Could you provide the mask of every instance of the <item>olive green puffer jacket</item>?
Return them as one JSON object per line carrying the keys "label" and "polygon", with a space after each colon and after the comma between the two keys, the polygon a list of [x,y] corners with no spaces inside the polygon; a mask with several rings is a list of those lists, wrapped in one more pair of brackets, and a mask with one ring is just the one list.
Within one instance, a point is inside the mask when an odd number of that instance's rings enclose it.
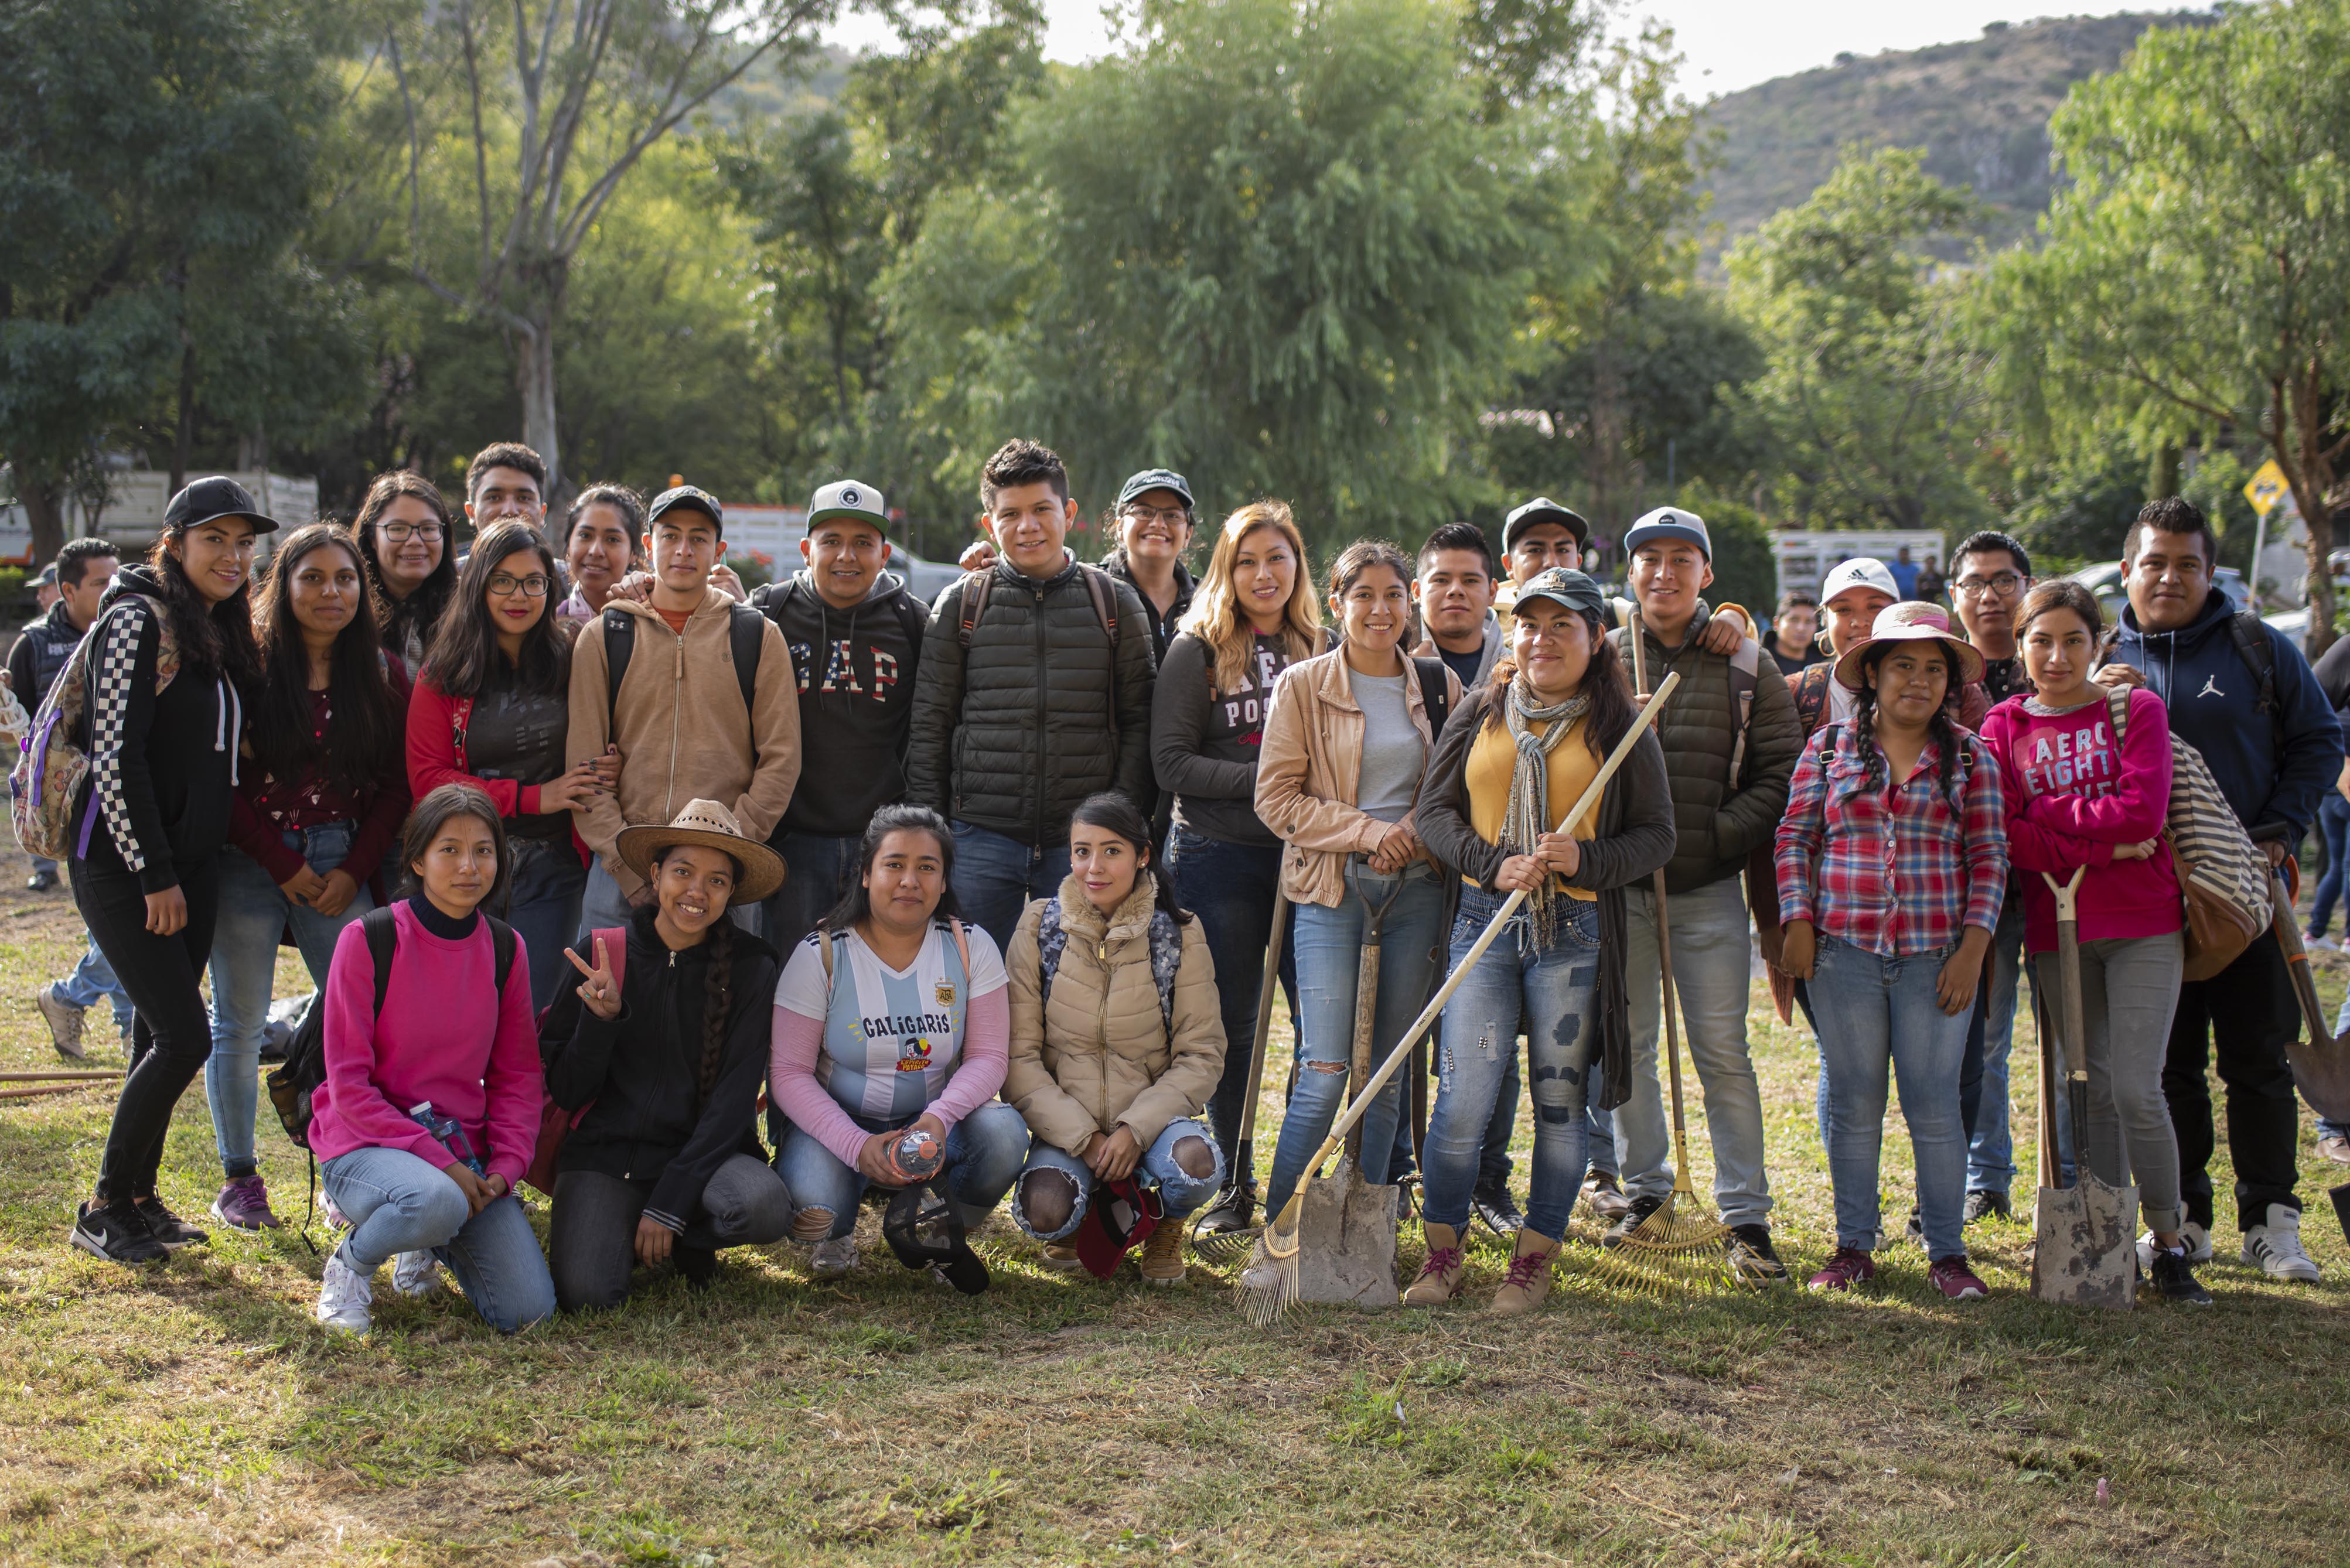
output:
{"label": "olive green puffer jacket", "polygon": [[1155,877],[1145,870],[1128,896],[1107,919],[1092,906],[1076,875],[1065,879],[1058,896],[1066,941],[1047,1005],[1041,995],[1040,922],[1046,900],[1027,905],[1006,954],[1011,1016],[1010,1058],[1002,1096],[1023,1113],[1035,1137],[1074,1156],[1097,1133],[1107,1134],[1123,1122],[1146,1150],[1171,1121],[1198,1115],[1219,1081],[1226,1047],[1211,959],[1199,919],[1178,927],[1181,950],[1173,981],[1171,1035],[1161,1009],[1150,961],[1149,928],[1156,893]]}

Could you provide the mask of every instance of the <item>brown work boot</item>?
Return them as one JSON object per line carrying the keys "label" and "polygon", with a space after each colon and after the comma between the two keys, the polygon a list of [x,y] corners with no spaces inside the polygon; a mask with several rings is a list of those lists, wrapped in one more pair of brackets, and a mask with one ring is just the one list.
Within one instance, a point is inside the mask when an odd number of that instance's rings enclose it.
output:
{"label": "brown work boot", "polygon": [[1527,1226],[1518,1233],[1515,1249],[1503,1282],[1492,1301],[1490,1310],[1494,1315],[1520,1315],[1535,1310],[1547,1295],[1553,1278],[1553,1263],[1561,1245],[1558,1240],[1542,1236]]}
{"label": "brown work boot", "polygon": [[1180,1223],[1171,1220],[1160,1220],[1144,1240],[1139,1264],[1141,1277],[1147,1283],[1160,1286],[1171,1286],[1181,1283],[1187,1275],[1183,1256],[1184,1231]]}
{"label": "brown work boot", "polygon": [[1461,1233],[1455,1228],[1430,1221],[1423,1226],[1428,1255],[1417,1281],[1403,1293],[1402,1304],[1418,1307],[1438,1305],[1450,1299],[1456,1293],[1466,1263]]}

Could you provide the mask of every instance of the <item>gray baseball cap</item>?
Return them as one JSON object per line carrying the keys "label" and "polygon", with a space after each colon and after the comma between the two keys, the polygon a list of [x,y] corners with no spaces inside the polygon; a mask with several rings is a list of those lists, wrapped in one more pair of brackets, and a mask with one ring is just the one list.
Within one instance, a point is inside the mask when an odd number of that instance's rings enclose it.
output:
{"label": "gray baseball cap", "polygon": [[822,524],[837,518],[864,522],[887,537],[888,518],[885,500],[880,491],[856,480],[842,480],[818,488],[810,500],[806,525],[811,533]]}
{"label": "gray baseball cap", "polygon": [[1623,543],[1624,553],[1627,559],[1646,544],[1669,540],[1692,543],[1711,560],[1710,537],[1703,521],[1698,514],[1684,509],[1666,507],[1654,510],[1641,516],[1626,534]]}
{"label": "gray baseball cap", "polygon": [[1578,549],[1589,546],[1591,526],[1587,520],[1571,509],[1546,497],[1538,497],[1515,508],[1507,514],[1503,531],[1503,554],[1507,554],[1513,548],[1515,537],[1527,527],[1542,524],[1555,524],[1565,527],[1575,535]]}

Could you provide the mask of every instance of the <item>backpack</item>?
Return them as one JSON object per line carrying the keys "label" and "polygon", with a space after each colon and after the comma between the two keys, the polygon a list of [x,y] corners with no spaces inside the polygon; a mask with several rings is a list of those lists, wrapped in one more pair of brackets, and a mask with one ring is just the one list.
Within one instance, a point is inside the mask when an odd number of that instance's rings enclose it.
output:
{"label": "backpack", "polygon": [[[975,631],[993,595],[987,590],[993,575],[993,569],[968,573],[962,582],[961,612],[957,636],[960,648],[967,653],[972,647]],[[1115,655],[1118,644],[1115,579],[1098,566],[1078,564],[1079,575],[1087,588],[1096,616]]]}
{"label": "backpack", "polygon": [[1450,714],[1449,686],[1446,678],[1447,667],[1440,657],[1413,657],[1410,661],[1414,668],[1429,720],[1431,737],[1440,737]]}
{"label": "backpack", "polygon": [[[103,745],[94,735],[85,746],[79,739],[90,732],[91,660],[101,659],[94,682],[103,691],[127,677],[128,670],[116,668],[116,653],[99,651],[102,631],[111,626],[123,600],[115,602],[92,625],[42,700],[11,774],[11,819],[17,843],[29,856],[62,860],[85,855],[99,805],[98,790],[88,786],[93,756],[112,753],[120,738],[109,735]],[[123,597],[144,602],[158,628],[156,692],[159,696],[178,674],[180,655],[168,609],[147,596],[129,593]],[[136,637],[120,657],[127,660],[136,645]]]}
{"label": "backpack", "polygon": [[[2174,732],[2169,735],[2173,770],[2165,833],[2184,903],[2185,981],[2209,980],[2232,962],[2270,926],[2272,919],[2272,875],[2265,855],[2254,845],[2220,790],[2199,752]],[[2108,689],[2106,700],[2117,749],[2126,736],[2128,689]]]}
{"label": "backpack", "polygon": [[[313,1096],[327,1075],[323,1041],[325,993],[323,989],[311,999],[288,1044],[284,1062],[266,1075],[265,1085],[270,1102],[291,1141],[307,1150],[313,1119]],[[359,922],[374,965],[373,1013],[379,1019],[387,998],[399,935],[392,907],[372,909]],[[492,933],[494,960],[502,988],[508,981],[517,950],[518,937],[507,923],[483,913]]]}
{"label": "backpack", "polygon": [[[1172,1040],[1172,994],[1181,954],[1181,939],[1173,920],[1163,909],[1154,908],[1149,923],[1148,939],[1151,971],[1161,1011],[1163,1026]],[[1040,1011],[1049,1005],[1050,992],[1067,942],[1067,931],[1061,922],[1060,899],[1056,897],[1045,899],[1038,929],[1040,966]]]}
{"label": "backpack", "polygon": [[[834,944],[848,933],[821,930],[816,934],[822,939],[819,944],[820,958],[826,979],[827,1000],[828,1012],[837,978],[836,971]],[[966,981],[971,972],[970,950],[965,929],[961,919],[950,918],[949,927],[956,945]]]}
{"label": "backpack", "polygon": [[[755,686],[767,618],[748,604],[731,604],[728,634],[730,654],[747,718],[755,716]],[[608,607],[602,614],[602,628],[608,668],[608,737],[617,735],[617,701],[633,652],[636,617],[621,608]]]}
{"label": "backpack", "polygon": [[[559,1152],[565,1139],[593,1107],[593,1099],[575,1111],[565,1111],[543,1088],[539,1131],[531,1161],[522,1179],[547,1196],[553,1197]],[[598,928],[590,932],[590,943],[602,940],[617,989],[625,986],[628,928]]]}

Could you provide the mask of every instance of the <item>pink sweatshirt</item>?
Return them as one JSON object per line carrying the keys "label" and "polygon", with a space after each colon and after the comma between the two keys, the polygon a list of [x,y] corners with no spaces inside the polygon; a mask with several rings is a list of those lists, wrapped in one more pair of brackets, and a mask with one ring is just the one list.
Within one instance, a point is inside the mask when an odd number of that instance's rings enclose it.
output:
{"label": "pink sweatshirt", "polygon": [[[795,1125],[807,1132],[851,1169],[870,1134],[858,1124],[815,1076],[826,1023],[780,1005],[775,1009],[770,1077],[773,1098]],[[940,1096],[924,1109],[951,1131],[955,1124],[997,1096],[1008,1069],[1009,989],[1002,986],[970,1000],[966,1014],[965,1035],[953,1070]]]}
{"label": "pink sweatshirt", "polygon": [[2173,774],[2166,706],[2153,692],[2138,688],[2129,693],[2126,735],[2117,750],[2103,699],[2056,716],[2033,711],[2025,696],[2011,697],[1988,714],[1980,735],[2002,766],[2008,806],[2011,858],[2024,895],[2029,950],[2050,951],[2056,946],[2055,899],[2041,872],[2064,881],[2075,867],[2087,866],[2077,902],[2080,940],[2160,936],[2179,929],[2183,922],[2179,888],[2167,848],[2148,859],[2115,860],[2115,846],[2152,838],[2164,829]]}
{"label": "pink sweatshirt", "polygon": [[495,975],[493,936],[480,919],[468,937],[452,941],[429,933],[404,900],[393,907],[399,939],[382,1013],[374,1015],[374,965],[361,922],[354,920],[340,933],[325,992],[325,1079],[314,1095],[311,1148],[322,1163],[354,1149],[371,1147],[406,1150],[439,1168],[450,1164],[453,1156],[407,1114],[422,1100],[462,1124],[475,1153],[512,1188],[532,1162],[544,1091],[525,950],[517,941],[513,965],[502,986]]}

